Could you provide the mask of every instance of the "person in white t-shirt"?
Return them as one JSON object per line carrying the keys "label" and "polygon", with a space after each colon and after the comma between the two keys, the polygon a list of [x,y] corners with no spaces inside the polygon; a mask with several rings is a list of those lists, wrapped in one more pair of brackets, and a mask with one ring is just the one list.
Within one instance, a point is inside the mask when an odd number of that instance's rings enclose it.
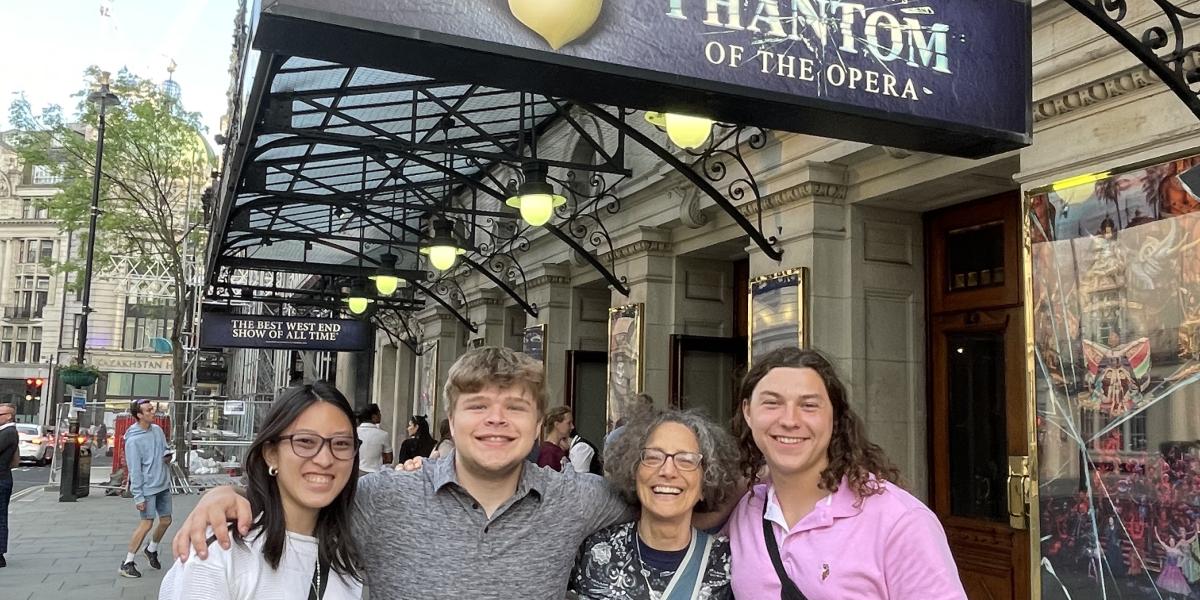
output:
{"label": "person in white t-shirt", "polygon": [[360,424],[357,431],[361,444],[359,451],[359,469],[362,474],[378,472],[386,465],[391,465],[393,458],[393,452],[389,433],[379,426],[382,419],[380,408],[377,404],[371,404],[360,413]]}
{"label": "person in white t-shirt", "polygon": [[246,458],[247,495],[255,521],[247,532],[233,531],[236,542],[222,550],[209,528],[208,557],[202,560],[193,555],[184,562],[176,561],[161,583],[159,600],[305,600],[313,596],[325,600],[359,600],[362,596],[362,579],[358,549],[347,536],[357,481],[357,453],[359,441],[353,428],[354,414],[345,396],[328,383],[320,382],[290,389],[274,403]]}

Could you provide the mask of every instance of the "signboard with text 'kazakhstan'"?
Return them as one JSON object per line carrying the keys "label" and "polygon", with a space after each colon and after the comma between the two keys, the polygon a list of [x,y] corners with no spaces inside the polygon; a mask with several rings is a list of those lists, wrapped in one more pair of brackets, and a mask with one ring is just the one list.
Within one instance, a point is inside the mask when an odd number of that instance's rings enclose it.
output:
{"label": "signboard with text 'kazakhstan'", "polygon": [[1029,144],[1031,127],[1030,4],[1016,0],[441,0],[277,0],[264,7],[255,45],[268,51],[387,69],[449,81],[476,83],[632,108],[700,114],[732,122],[965,156],[984,156]]}

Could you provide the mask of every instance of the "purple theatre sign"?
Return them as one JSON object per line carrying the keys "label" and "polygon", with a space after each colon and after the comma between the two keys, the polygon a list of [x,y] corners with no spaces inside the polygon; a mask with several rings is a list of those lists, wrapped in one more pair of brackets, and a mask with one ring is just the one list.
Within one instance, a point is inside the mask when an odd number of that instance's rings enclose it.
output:
{"label": "purple theatre sign", "polygon": [[642,109],[698,113],[733,122],[966,156],[984,156],[1029,144],[1031,127],[1030,5],[1025,0],[553,0],[278,0],[264,3],[256,46],[268,51],[384,68],[448,80],[544,93],[573,99]]}
{"label": "purple theatre sign", "polygon": [[239,348],[284,349],[307,351],[360,351],[369,349],[372,342],[371,332],[366,322],[355,320],[232,314],[204,311],[201,320],[201,348]]}

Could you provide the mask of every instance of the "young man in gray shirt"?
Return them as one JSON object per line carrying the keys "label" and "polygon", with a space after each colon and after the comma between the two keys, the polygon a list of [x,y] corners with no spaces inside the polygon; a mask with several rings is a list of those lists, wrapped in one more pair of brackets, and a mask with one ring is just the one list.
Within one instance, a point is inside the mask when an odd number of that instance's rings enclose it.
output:
{"label": "young man in gray shirt", "polygon": [[[469,351],[451,367],[444,390],[455,449],[447,458],[426,462],[418,472],[382,472],[361,478],[355,502],[358,509],[351,533],[362,557],[372,599],[456,598],[563,599],[576,552],[585,537],[602,528],[634,519],[634,512],[603,479],[595,475],[542,469],[525,462],[548,402],[542,363],[509,349],[490,347]],[[191,545],[202,560],[207,554],[207,536],[210,527],[223,547],[228,547],[227,519],[235,519],[244,533],[252,522],[249,503],[230,487],[209,492],[188,518],[174,544],[175,556],[185,558]],[[707,515],[708,526],[719,522],[725,515]]]}

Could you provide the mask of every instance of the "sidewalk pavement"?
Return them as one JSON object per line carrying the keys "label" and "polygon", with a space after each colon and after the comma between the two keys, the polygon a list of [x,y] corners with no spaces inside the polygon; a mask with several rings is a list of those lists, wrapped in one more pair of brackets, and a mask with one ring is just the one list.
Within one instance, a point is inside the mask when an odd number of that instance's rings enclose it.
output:
{"label": "sidewalk pavement", "polygon": [[144,555],[139,553],[136,563],[143,576],[140,580],[118,576],[118,569],[127,551],[127,543],[139,519],[131,499],[105,496],[102,490],[93,488],[90,495],[73,503],[58,503],[58,492],[36,487],[14,494],[10,509],[10,528],[9,551],[5,556],[9,567],[0,570],[0,596],[7,600],[21,600],[66,597],[90,600],[156,599],[163,576],[172,563],[170,544],[179,524],[199,500],[199,495],[177,495],[173,497],[173,512],[176,519],[161,542],[160,556],[164,570],[151,569]]}

